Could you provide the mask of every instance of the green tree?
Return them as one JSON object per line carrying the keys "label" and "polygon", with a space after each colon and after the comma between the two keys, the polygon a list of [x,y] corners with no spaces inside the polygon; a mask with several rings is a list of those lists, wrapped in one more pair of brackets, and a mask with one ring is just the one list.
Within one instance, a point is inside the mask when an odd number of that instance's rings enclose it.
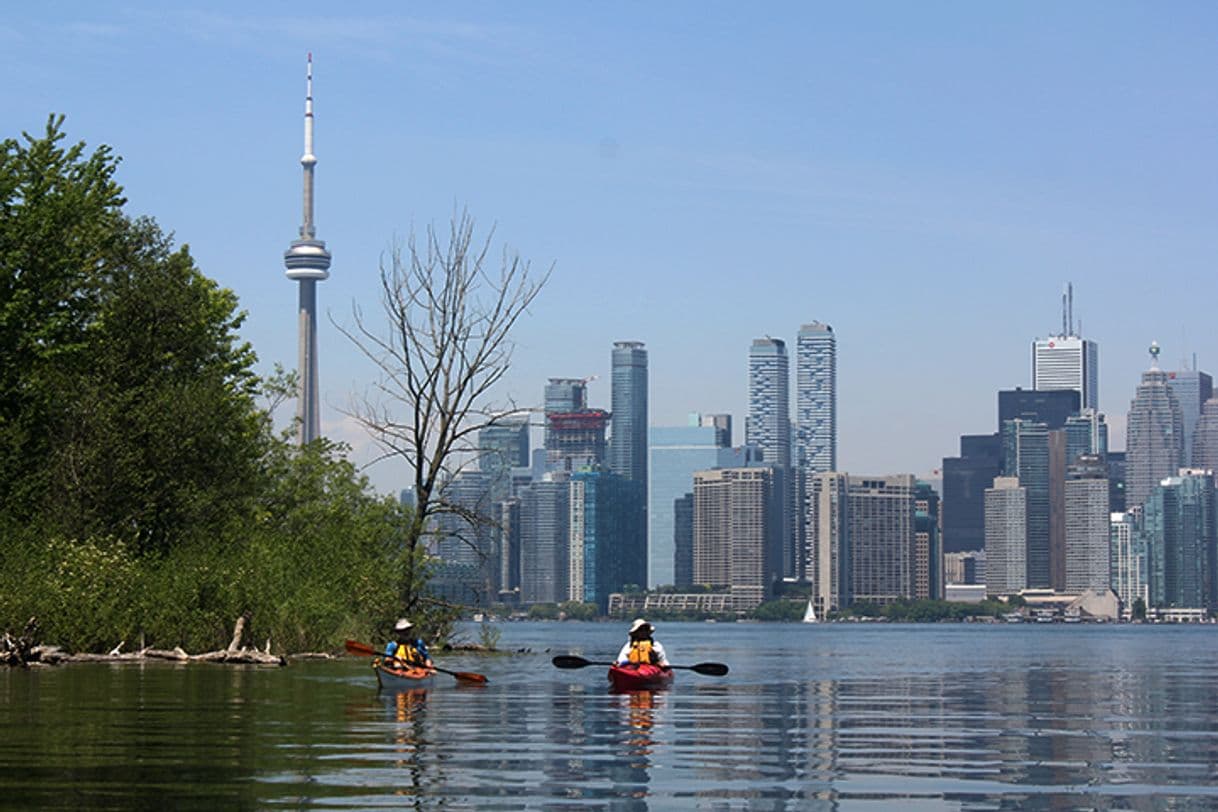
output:
{"label": "green tree", "polygon": [[118,162],[104,145],[87,156],[83,143],[65,147],[61,116],[51,116],[40,139],[23,132],[23,139],[6,139],[0,146],[0,509],[21,524],[39,509],[48,485],[46,459],[55,436],[52,425],[57,392],[51,380],[64,377],[64,367],[72,368],[87,351],[85,333],[95,314],[97,289],[102,279],[98,269],[104,268],[119,247],[125,227],[122,190],[113,178]]}

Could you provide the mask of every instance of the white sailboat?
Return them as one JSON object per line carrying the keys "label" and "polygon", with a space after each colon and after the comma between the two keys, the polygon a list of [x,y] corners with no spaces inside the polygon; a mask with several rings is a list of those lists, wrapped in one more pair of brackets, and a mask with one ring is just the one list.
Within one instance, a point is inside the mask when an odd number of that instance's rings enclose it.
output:
{"label": "white sailboat", "polygon": [[818,623],[819,621],[815,613],[812,599],[809,598],[802,621],[804,623]]}

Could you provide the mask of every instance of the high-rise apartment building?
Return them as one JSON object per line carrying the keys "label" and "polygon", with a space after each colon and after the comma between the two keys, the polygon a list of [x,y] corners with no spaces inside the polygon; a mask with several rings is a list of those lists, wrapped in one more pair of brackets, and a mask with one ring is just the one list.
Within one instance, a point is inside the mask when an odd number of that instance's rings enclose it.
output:
{"label": "high-rise apartment building", "polygon": [[1103,459],[1099,455],[1083,454],[1069,465],[1067,478],[1064,484],[1065,541],[1064,570],[1064,590],[1069,593],[1080,593],[1085,590],[1103,591],[1110,588],[1111,580],[1110,550],[1111,546],[1111,513],[1109,507],[1107,469]]}
{"label": "high-rise apartment building", "polygon": [[998,477],[985,493],[985,516],[986,594],[993,597],[1015,594],[1027,587],[1027,565],[1026,561],[1027,535],[1027,489],[1021,486],[1018,477]]}
{"label": "high-rise apartment building", "polygon": [[768,337],[754,340],[749,353],[749,385],[745,443],[760,449],[761,462],[786,468],[791,466],[790,408],[789,403],[789,363],[785,341]]}
{"label": "high-rise apartment building", "polygon": [[1141,599],[1143,610],[1150,608],[1148,551],[1146,537],[1142,527],[1141,509],[1129,512],[1113,512],[1110,516],[1110,544],[1111,588],[1117,595],[1121,603],[1123,618],[1131,618],[1135,603]]}
{"label": "high-rise apartment building", "polygon": [[1168,383],[1181,407],[1183,430],[1182,454],[1186,465],[1192,458],[1193,440],[1196,427],[1201,415],[1203,404],[1213,397],[1213,378],[1207,373],[1194,369],[1168,372]]}
{"label": "high-rise apartment building", "polygon": [[1151,344],[1152,368],[1144,373],[1130,407],[1127,420],[1126,461],[1126,507],[1142,506],[1160,480],[1175,475],[1183,463],[1183,414],[1174,392],[1168,382],[1168,375],[1157,367],[1158,344]]}
{"label": "high-rise apartment building", "polygon": [[796,466],[806,475],[837,470],[836,341],[832,326],[818,322],[802,325],[798,334],[796,348],[796,413],[795,436]]}
{"label": "high-rise apartment building", "polygon": [[806,576],[811,585],[816,611],[821,617],[849,606],[853,603],[852,591],[850,546],[847,531],[849,522],[848,475],[840,472],[825,472],[811,476],[810,497],[814,504],[812,511],[816,524],[810,555],[805,567]]}
{"label": "high-rise apartment building", "polygon": [[693,579],[695,583],[724,587],[730,591],[734,608],[741,610],[751,609],[770,597],[773,583],[781,576],[782,537],[781,533],[782,489],[776,486],[774,469],[767,466],[700,471],[695,474],[694,491]]}
{"label": "high-rise apartment building", "polygon": [[723,454],[726,447],[719,445],[724,436],[716,426],[703,426],[700,415],[690,415],[693,425],[677,427],[654,427],[650,429],[647,531],[648,562],[647,583],[649,588],[677,583],[675,571],[675,528],[674,501],[693,491],[694,472],[731,465],[731,461]]}
{"label": "high-rise apartment building", "polygon": [[643,343],[632,341],[615,342],[612,352],[611,408],[612,416],[609,455],[609,469],[626,479],[641,483],[647,483],[648,401],[648,355]]}
{"label": "high-rise apartment building", "polygon": [[1032,389],[1037,390],[1072,390],[1080,393],[1082,408],[1098,409],[1098,345],[1094,342],[1075,335],[1059,335],[1034,340],[1032,344]]}

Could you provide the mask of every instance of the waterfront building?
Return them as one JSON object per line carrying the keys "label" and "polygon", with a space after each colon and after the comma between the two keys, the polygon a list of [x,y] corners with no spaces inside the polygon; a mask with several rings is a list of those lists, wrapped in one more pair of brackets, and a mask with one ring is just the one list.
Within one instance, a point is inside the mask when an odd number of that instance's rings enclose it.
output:
{"label": "waterfront building", "polygon": [[944,554],[944,584],[969,585],[985,585],[985,551],[981,551],[969,551]]}
{"label": "waterfront building", "polygon": [[643,343],[634,341],[615,342],[612,352],[611,408],[612,416],[609,452],[609,469],[623,478],[641,483],[647,483],[648,403],[648,355]]}
{"label": "waterfront building", "polygon": [[1121,601],[1122,616],[1127,619],[1132,617],[1134,604],[1141,599],[1144,610],[1150,607],[1148,546],[1141,519],[1141,509],[1128,512],[1114,512],[1110,514],[1110,553],[1111,587]]}
{"label": "waterfront building", "polygon": [[1213,379],[1209,374],[1193,369],[1167,372],[1168,384],[1180,405],[1183,431],[1182,457],[1186,465],[1191,461],[1193,453],[1193,440],[1196,427],[1201,415],[1203,404],[1213,397]]}
{"label": "waterfront building", "polygon": [[674,585],[680,588],[687,588],[693,586],[693,491],[673,500],[674,575],[673,580]]}
{"label": "waterfront building", "polygon": [[913,598],[918,599],[943,599],[944,576],[943,561],[939,528],[939,495],[929,483],[919,480],[914,483],[914,583]]}
{"label": "waterfront building", "polygon": [[996,597],[1016,594],[1027,587],[1027,565],[1026,560],[1027,538],[1027,488],[1023,487],[1017,477],[998,477],[985,493],[985,555],[985,582],[987,594]]}
{"label": "waterfront building", "polygon": [[641,501],[642,484],[606,470],[587,469],[571,473],[569,484],[567,530],[568,600],[595,603],[603,614],[607,609],[609,594],[622,591],[629,585],[641,588],[645,579],[645,539],[642,515],[637,508]]}
{"label": "waterfront building", "polygon": [[1218,401],[1211,398],[1203,404],[1202,411],[1195,428],[1193,437],[1192,454],[1190,459],[1191,467],[1210,470],[1218,472]]}
{"label": "waterfront building", "polygon": [[654,427],[650,429],[647,534],[648,558],[646,584],[650,588],[676,583],[675,571],[674,500],[692,492],[695,472],[720,467],[735,467],[732,456],[723,454],[727,449],[719,444],[724,436],[719,427],[703,425],[701,415],[690,415],[691,425],[674,427]]}
{"label": "waterfront building", "polygon": [[556,603],[566,600],[569,593],[568,582],[568,562],[569,474],[555,471],[523,488],[520,493],[521,567],[521,603]]}
{"label": "waterfront building", "polygon": [[1076,335],[1059,335],[1035,339],[1032,344],[1032,388],[1039,391],[1058,390],[1072,390],[1080,393],[1080,407],[1098,410],[1098,344]]}
{"label": "waterfront building", "polygon": [[1026,494],[1026,530],[1025,558],[1027,569],[1026,586],[1030,588],[1051,588],[1050,495],[1050,432],[1044,423],[1014,419],[1003,424],[1004,457],[1004,475],[1017,477]]}
{"label": "waterfront building", "polygon": [[317,239],[314,221],[314,171],[317,159],[313,152],[313,128],[314,130],[311,53],[307,60],[304,141],[304,150],[300,160],[303,170],[303,218],[298,237],[284,254],[285,274],[289,279],[298,282],[298,323],[299,327],[297,420],[298,442],[302,446],[320,437],[320,416],[317,325],[317,283],[328,279],[332,257],[323,240]]}
{"label": "waterfront building", "polygon": [[1215,500],[1214,476],[1208,472],[1184,471],[1180,475],[1164,478],[1151,492],[1145,503],[1143,522],[1149,549],[1151,606],[1158,608],[1213,609],[1216,559]]}
{"label": "waterfront building", "polygon": [[944,458],[942,462],[943,491],[942,508],[943,548],[945,552],[955,553],[982,550],[985,544],[984,497],[986,489],[992,486],[994,478],[1001,475],[1002,443],[1000,434],[966,435],[960,437],[960,456],[956,458]]}
{"label": "waterfront building", "polygon": [[791,467],[791,451],[789,392],[789,364],[785,341],[768,337],[754,340],[749,353],[749,385],[745,443],[758,449],[764,463],[784,468]]}
{"label": "waterfront building", "polygon": [[912,475],[891,475],[882,477],[848,476],[848,499],[850,504],[847,525],[851,565],[851,591],[854,602],[885,604],[914,597],[914,559],[915,479]]}
{"label": "waterfront building", "polygon": [[782,539],[781,522],[783,491],[775,477],[775,469],[767,466],[700,471],[695,474],[693,493],[693,581],[698,584],[724,588],[732,595],[733,605],[738,610],[750,610],[771,596],[772,586],[781,576]]}
{"label": "waterfront building", "polygon": [[1063,589],[1066,593],[1079,594],[1086,590],[1103,591],[1109,589],[1111,582],[1110,548],[1111,544],[1111,512],[1109,508],[1107,468],[1100,455],[1082,454],[1070,465],[1064,487],[1064,578]]}
{"label": "waterfront building", "polygon": [[1126,451],[1127,468],[1126,477],[1126,507],[1141,506],[1159,481],[1176,473],[1183,463],[1183,416],[1178,400],[1168,382],[1168,375],[1157,366],[1159,350],[1157,343],[1151,343],[1152,368],[1143,374],[1128,413]]}
{"label": "waterfront building", "polygon": [[810,559],[806,567],[807,579],[810,583],[816,613],[821,617],[853,604],[850,548],[847,530],[850,516],[850,503],[848,497],[848,475],[838,472],[826,472],[812,475],[810,492],[816,525]]}

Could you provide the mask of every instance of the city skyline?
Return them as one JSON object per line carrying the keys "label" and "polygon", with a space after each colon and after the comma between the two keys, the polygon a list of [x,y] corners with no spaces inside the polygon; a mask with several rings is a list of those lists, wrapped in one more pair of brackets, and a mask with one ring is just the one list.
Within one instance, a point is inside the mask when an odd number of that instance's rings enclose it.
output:
{"label": "city skyline", "polygon": [[[651,426],[678,426],[690,411],[734,414],[739,445],[747,411],[747,346],[756,336],[773,335],[794,346],[800,325],[817,318],[833,325],[838,346],[838,467],[849,472],[929,474],[956,451],[959,436],[992,431],[994,391],[1029,385],[1028,342],[1057,332],[1059,291],[1073,281],[1078,332],[1102,345],[1099,402],[1118,450],[1150,340],[1162,344],[1164,370],[1217,366],[1218,329],[1205,304],[1218,246],[1218,151],[1211,146],[1217,10],[1197,4],[1170,18],[1141,5],[979,8],[882,4],[869,10],[783,6],[765,17],[727,7],[572,9],[557,5],[401,12],[389,5],[344,18],[320,3],[278,12],[219,3],[202,10],[134,3],[115,10],[69,3],[16,8],[0,29],[11,76],[8,137],[39,131],[50,112],[65,112],[67,138],[114,147],[132,214],[149,214],[191,248],[203,272],[237,294],[249,318],[241,333],[260,354],[259,370],[296,366],[298,332],[282,267],[283,238],[299,229],[300,61],[312,50],[324,171],[318,179],[317,219],[336,258],[318,319],[322,435],[351,443],[358,463],[372,459],[371,442],[340,414],[350,395],[367,391],[373,375],[331,323],[347,324],[353,303],[375,314],[377,265],[393,242],[468,205],[480,225],[556,275],[516,334],[519,347],[500,394],[534,406],[550,376],[590,377],[589,404],[609,407],[610,345],[625,338],[645,342],[649,352]],[[380,463],[367,471],[380,491],[396,492],[407,480],[399,466]],[[890,417],[893,392],[901,394],[898,420]]]}

